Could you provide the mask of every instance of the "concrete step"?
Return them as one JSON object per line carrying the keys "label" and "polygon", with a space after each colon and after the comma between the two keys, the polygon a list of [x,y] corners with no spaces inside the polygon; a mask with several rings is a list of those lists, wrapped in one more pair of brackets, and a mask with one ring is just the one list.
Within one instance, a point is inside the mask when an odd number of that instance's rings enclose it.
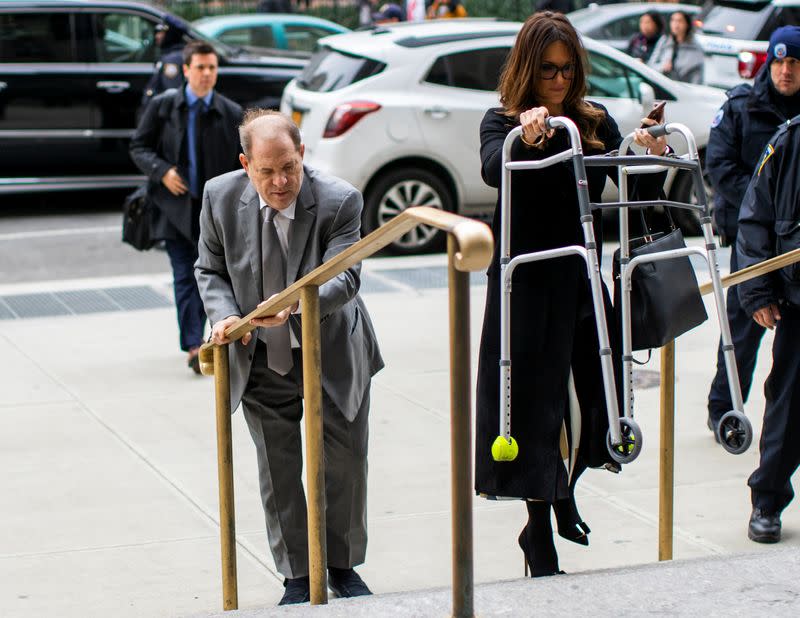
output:
{"label": "concrete step", "polygon": [[[578,574],[535,579],[518,579],[476,586],[475,592],[475,614],[480,617],[571,616],[610,616],[675,615],[708,617],[719,616],[800,616],[800,550],[793,547],[752,554],[664,562],[626,568],[591,571]],[[332,599],[328,605],[311,607],[306,605],[252,609],[230,612],[195,614],[196,618],[259,618],[269,616],[312,616],[329,618],[390,617],[440,617],[452,615],[452,594],[450,589],[420,590],[349,599]]]}

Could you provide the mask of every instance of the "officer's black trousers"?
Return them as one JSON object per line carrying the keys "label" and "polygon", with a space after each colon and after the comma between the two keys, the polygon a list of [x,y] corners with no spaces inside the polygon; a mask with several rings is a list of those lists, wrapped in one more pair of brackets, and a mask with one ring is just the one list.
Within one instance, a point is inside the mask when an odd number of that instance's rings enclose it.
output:
{"label": "officer's black trousers", "polygon": [[[747,401],[752,382],[758,349],[765,330],[750,317],[741,306],[738,296],[738,290],[736,286],[728,288],[726,306],[743,400]],[[711,386],[708,399],[708,414],[714,422],[718,423],[722,416],[733,408],[721,339],[718,348],[717,371]],[[734,239],[730,260],[730,269],[732,273],[738,270],[737,258]]]}
{"label": "officer's black trousers", "polygon": [[780,306],[782,319],[777,323],[773,348],[773,366],[765,384],[766,404],[760,444],[760,464],[748,480],[753,505],[768,512],[779,513],[788,505],[794,495],[790,480],[800,464],[800,308]]}

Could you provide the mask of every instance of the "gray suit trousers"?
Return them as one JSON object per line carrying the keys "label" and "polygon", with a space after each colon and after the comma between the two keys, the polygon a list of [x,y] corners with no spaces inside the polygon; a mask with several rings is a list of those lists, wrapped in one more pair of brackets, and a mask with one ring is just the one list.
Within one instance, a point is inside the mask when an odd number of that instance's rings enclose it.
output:
{"label": "gray suit trousers", "polygon": [[[242,401],[245,418],[256,448],[259,471],[260,489],[270,547],[278,570],[285,577],[294,578],[308,575],[307,510],[302,480],[303,458],[300,428],[302,416],[302,357],[299,350],[293,350],[294,366],[288,374],[281,376],[267,368],[265,344],[258,340],[247,386]],[[366,509],[369,392],[365,393],[361,407],[353,422],[348,421],[323,391],[323,409],[325,468],[327,559],[329,567],[350,568],[364,562],[367,542]]]}

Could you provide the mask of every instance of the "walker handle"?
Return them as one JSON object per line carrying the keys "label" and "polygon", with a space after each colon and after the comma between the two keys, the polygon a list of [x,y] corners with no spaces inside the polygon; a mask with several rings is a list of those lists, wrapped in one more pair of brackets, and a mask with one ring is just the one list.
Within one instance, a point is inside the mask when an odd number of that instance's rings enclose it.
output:
{"label": "walker handle", "polygon": [[659,137],[667,135],[669,132],[666,125],[658,125],[652,126],[647,128],[646,131],[653,137]]}

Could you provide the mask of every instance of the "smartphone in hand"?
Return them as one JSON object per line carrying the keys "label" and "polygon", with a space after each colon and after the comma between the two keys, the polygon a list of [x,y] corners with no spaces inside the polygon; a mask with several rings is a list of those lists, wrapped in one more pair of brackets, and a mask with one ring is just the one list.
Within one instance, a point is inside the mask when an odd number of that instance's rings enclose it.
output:
{"label": "smartphone in hand", "polygon": [[[653,108],[650,112],[646,118],[654,120],[659,124],[663,123],[664,116],[664,112],[666,101],[662,100],[655,103]],[[641,127],[642,129],[648,128],[648,124],[642,124]]]}

